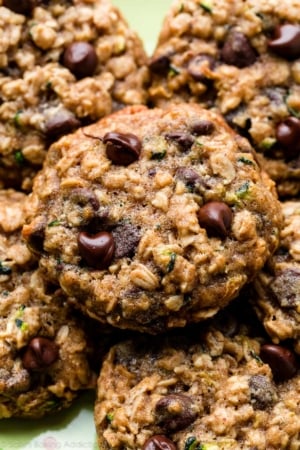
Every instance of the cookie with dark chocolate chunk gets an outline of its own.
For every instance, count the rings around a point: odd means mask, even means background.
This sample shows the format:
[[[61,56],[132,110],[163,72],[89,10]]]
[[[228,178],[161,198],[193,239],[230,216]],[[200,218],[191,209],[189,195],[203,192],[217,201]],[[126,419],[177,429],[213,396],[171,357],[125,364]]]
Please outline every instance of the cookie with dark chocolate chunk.
[[[217,449],[230,450],[253,449],[257,450],[291,448],[298,445],[300,432],[300,402],[300,379],[299,362],[291,349],[285,346],[272,344],[264,334],[256,334],[252,325],[246,323],[248,317],[240,318],[227,308],[201,328],[197,326],[151,339],[140,335],[129,341],[122,342],[112,348],[104,361],[98,382],[97,398],[95,406],[95,419],[99,448],[106,450],[112,449],[145,450],[160,449],[173,450],[202,449],[213,450]],[[244,313],[242,301],[240,307]]]
[[[73,314],[73,310],[67,305],[67,298],[61,289],[45,281],[37,267],[37,260],[30,252],[21,237],[21,230],[26,214],[26,195],[10,190],[0,192],[0,419],[12,417],[40,417],[68,407],[80,391],[94,387],[95,377],[88,360],[93,358],[93,348],[85,332],[82,321]],[[101,342],[96,346],[101,347]]]
[[[249,139],[256,150],[262,164],[276,184],[280,197],[290,197],[300,194],[300,19],[300,2],[284,2],[245,0],[232,1],[226,0],[183,1],[177,0],[172,4],[163,24],[156,48],[150,60],[149,67],[151,74],[150,98],[152,104],[158,106],[185,101],[198,103],[209,108],[215,108],[222,113],[230,125]]]
[[[214,314],[237,296],[242,286],[253,278],[276,248],[281,224],[281,209],[274,190],[274,184],[258,165],[249,142],[230,129],[220,115],[203,109],[199,105],[181,104],[165,110],[147,108],[142,106],[128,107],[57,141],[50,147],[43,169],[36,178],[31,198],[33,205],[32,220],[23,228],[23,235],[32,251],[36,254],[45,277],[62,288],[84,312],[102,322],[118,327],[154,333],[206,319]]]

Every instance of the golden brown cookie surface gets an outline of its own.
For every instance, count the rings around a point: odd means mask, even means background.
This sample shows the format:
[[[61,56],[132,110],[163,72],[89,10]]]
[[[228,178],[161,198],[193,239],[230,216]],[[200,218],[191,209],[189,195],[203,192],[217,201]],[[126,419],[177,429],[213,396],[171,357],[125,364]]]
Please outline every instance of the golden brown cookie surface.
[[[61,139],[51,147],[43,170],[36,180],[32,198],[37,205],[34,219],[24,229],[24,235],[30,247],[40,254],[40,266],[48,278],[59,283],[68,296],[73,297],[80,307],[91,316],[118,327],[157,332],[210,317],[237,295],[242,286],[254,276],[277,246],[281,215],[273,184],[257,165],[253,152],[247,141],[233,133],[219,115],[202,109],[196,105],[177,105],[167,110],[149,110],[142,106],[128,108]]]

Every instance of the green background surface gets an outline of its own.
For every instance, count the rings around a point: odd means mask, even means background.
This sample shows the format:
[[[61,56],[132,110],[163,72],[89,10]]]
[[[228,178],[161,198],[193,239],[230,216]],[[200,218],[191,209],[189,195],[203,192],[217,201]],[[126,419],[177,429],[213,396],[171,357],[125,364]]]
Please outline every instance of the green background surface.
[[[57,414],[53,417],[36,420],[17,420],[9,419],[0,421],[0,450],[12,450],[16,449],[29,450],[55,450],[59,449],[88,450],[97,450],[96,437],[93,419],[93,408],[94,398],[92,393],[86,393],[79,399],[75,403],[70,409]],[[164,15],[171,3],[171,0],[152,0],[150,3],[143,0],[114,0],[113,3],[120,8],[132,28],[139,33],[144,42],[146,50],[150,54],[154,48]]]

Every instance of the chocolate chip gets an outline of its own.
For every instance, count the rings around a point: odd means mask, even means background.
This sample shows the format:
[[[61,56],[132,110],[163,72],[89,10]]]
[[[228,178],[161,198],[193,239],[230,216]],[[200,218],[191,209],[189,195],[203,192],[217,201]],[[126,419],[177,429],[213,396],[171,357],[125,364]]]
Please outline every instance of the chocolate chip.
[[[236,132],[242,136],[247,138],[250,142],[251,144],[252,139],[250,134],[249,131],[252,125],[251,118],[247,117],[243,120],[243,124],[236,118],[245,117],[245,112],[246,108],[244,104],[242,104],[237,108],[228,112],[224,117],[229,126],[235,130]]]
[[[43,253],[43,248],[45,236],[45,225],[41,223],[38,223],[33,230],[28,233],[26,229],[23,230],[23,236],[27,242],[27,244],[31,251],[34,253],[40,254]]]
[[[194,403],[192,399],[186,395],[180,394],[172,394],[161,398],[156,404],[155,409],[155,413],[156,419],[158,424],[164,428],[169,432],[177,431],[187,427],[189,425],[194,422],[197,416],[197,410]]]
[[[86,42],[74,42],[68,46],[64,52],[62,59],[64,67],[66,67],[79,79],[93,75],[95,70],[97,66],[98,61],[96,53],[94,47],[90,43]]]
[[[170,132],[165,135],[166,139],[172,141],[174,141],[185,151],[189,150],[193,144],[195,139],[190,134],[182,132]]]
[[[142,450],[176,450],[176,445],[169,439],[166,436],[162,435],[155,435],[150,438],[146,441],[142,447]]]
[[[275,34],[274,39],[269,42],[269,47],[273,52],[282,57],[286,59],[297,59],[300,55],[300,26],[297,24],[284,24],[279,26],[275,30]]]
[[[169,56],[165,55],[160,55],[162,56],[154,57],[152,58],[149,63],[149,68],[153,73],[162,74],[168,72],[170,64],[170,60]]]
[[[300,151],[300,119],[293,117],[288,117],[285,121],[281,122],[277,127],[276,132],[276,139],[282,146],[286,152],[286,156],[289,157],[297,156]]]
[[[264,363],[268,364],[272,371],[275,381],[285,381],[291,378],[296,374],[297,370],[297,361],[294,353],[287,348],[279,345],[271,344],[264,344],[261,348],[260,353],[260,357]]]
[[[276,397],[276,391],[275,386],[273,386],[267,377],[263,375],[254,375],[250,377],[249,382],[250,395],[251,403],[256,410],[264,410],[273,404]]]
[[[225,237],[228,236],[230,229],[232,221],[232,212],[229,206],[225,203],[216,201],[213,201],[208,203],[201,207],[198,213],[198,217],[201,227],[205,228],[209,235]]]
[[[78,249],[80,254],[89,266],[102,270],[106,269],[110,264],[112,260],[114,255],[115,245],[113,237],[111,233],[103,231],[93,235],[83,231],[78,234]]]
[[[195,122],[190,126],[191,132],[197,136],[206,135],[211,135],[215,129],[215,124],[214,126],[213,122],[206,120],[200,120]]]
[[[126,223],[118,226],[112,230],[112,234],[115,242],[115,258],[129,257],[133,256],[134,253],[139,242],[141,237],[141,233],[138,227],[132,224],[126,224]]]
[[[31,13],[31,12],[34,8],[36,6],[40,3],[38,0],[3,0],[3,6],[4,6],[16,13],[26,15]]]
[[[179,167],[176,172],[176,178],[183,181],[187,187],[191,190],[194,190],[196,185],[199,184],[201,179],[199,175],[194,169],[187,167]]]
[[[55,362],[58,358],[59,353],[59,349],[56,343],[48,338],[40,337],[34,337],[30,342],[26,348],[22,357],[22,363],[24,368],[30,371],[38,371],[44,369],[48,367]]]
[[[48,139],[54,140],[60,136],[69,133],[81,125],[80,121],[76,118],[74,114],[66,110],[58,111],[58,112],[46,121],[45,126],[45,134]]]
[[[203,67],[208,67],[212,71],[215,67],[216,60],[210,55],[205,54],[201,54],[196,56],[190,60],[187,70],[189,74],[194,80],[205,84],[210,82],[211,80],[208,78],[203,70]]]
[[[231,31],[228,35],[224,45],[221,51],[221,57],[222,61],[228,64],[241,68],[247,67],[255,63],[257,57],[256,52],[250,43],[248,39],[243,33],[236,31]]]
[[[132,163],[138,159],[142,146],[141,142],[138,137],[130,133],[126,134],[115,132],[109,132],[104,135],[103,141],[106,145],[106,155],[114,164],[119,165],[126,166]]]

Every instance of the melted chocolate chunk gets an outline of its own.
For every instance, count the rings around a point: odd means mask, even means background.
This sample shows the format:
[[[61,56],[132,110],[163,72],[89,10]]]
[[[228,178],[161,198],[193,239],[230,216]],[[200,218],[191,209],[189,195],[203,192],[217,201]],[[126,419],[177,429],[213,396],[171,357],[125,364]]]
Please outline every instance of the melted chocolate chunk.
[[[112,230],[112,234],[115,242],[115,258],[129,257],[133,256],[137,247],[141,237],[141,233],[138,227],[132,224],[127,224],[125,223],[118,226]]]
[[[201,178],[197,172],[193,169],[188,167],[179,167],[176,172],[176,178],[183,181],[189,190],[194,191],[194,190],[196,186],[201,184]]]
[[[180,430],[185,428],[195,421],[197,414],[197,410],[193,401],[189,396],[181,394],[171,394],[161,398],[157,403],[155,407],[155,413],[157,421],[167,432],[172,432]]]
[[[177,131],[174,132],[168,133],[165,135],[166,139],[171,141],[174,140],[182,149],[182,150],[186,151],[190,149],[194,142],[194,137],[187,133]]]
[[[285,270],[280,273],[276,274],[274,281],[270,284],[270,288],[274,296],[280,305],[280,306],[284,308],[288,308],[293,307],[300,304],[300,271],[294,270]]]
[[[264,410],[271,406],[276,398],[276,391],[275,386],[272,385],[267,377],[263,375],[254,375],[249,378],[249,383],[251,402],[254,408],[260,410]]]

